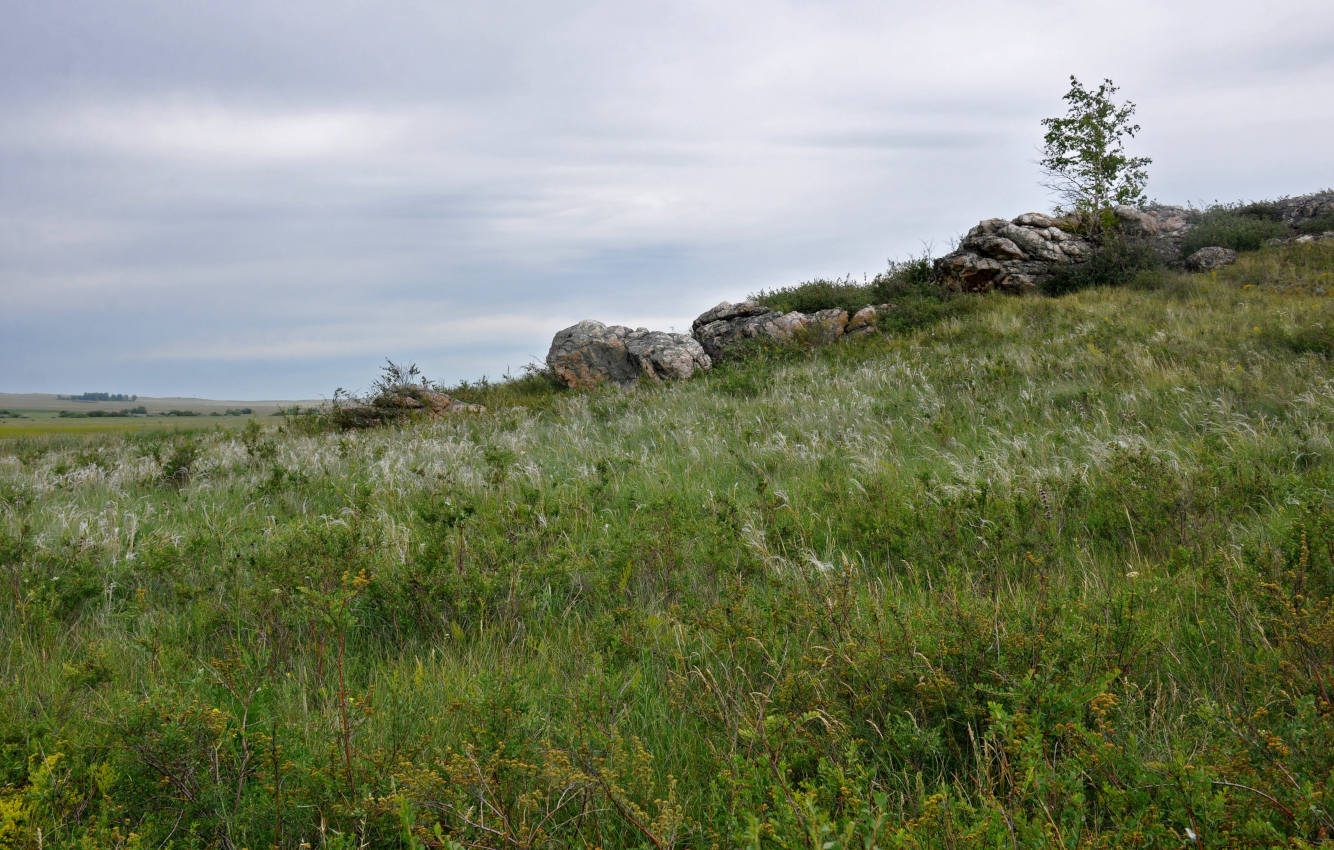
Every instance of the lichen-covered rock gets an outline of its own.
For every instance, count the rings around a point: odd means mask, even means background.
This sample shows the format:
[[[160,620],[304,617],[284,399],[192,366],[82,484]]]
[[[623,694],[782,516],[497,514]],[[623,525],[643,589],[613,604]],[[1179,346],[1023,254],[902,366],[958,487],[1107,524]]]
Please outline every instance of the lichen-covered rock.
[[[1272,215],[1293,229],[1302,227],[1318,219],[1334,218],[1334,190],[1283,199],[1272,203]]]
[[[692,332],[710,358],[715,361],[724,357],[729,349],[748,339],[766,339],[788,343],[802,335],[817,345],[831,342],[842,336],[848,323],[848,314],[844,309],[832,308],[807,314],[795,311],[780,313],[754,301],[745,301],[738,304],[723,302],[700,315],[692,324]]]
[[[1144,209],[1122,205],[1111,209],[1118,229],[1126,237],[1164,242],[1178,247],[1193,225],[1193,221],[1200,214],[1180,207],[1157,205]]]
[[[753,300],[747,300],[735,304],[725,301],[706,311],[696,318],[692,324],[692,330],[716,321],[728,321],[766,315],[774,313],[772,309]]]
[[[1028,213],[1012,220],[998,219],[984,220],[969,231],[957,249],[936,261],[935,272],[938,279],[950,286],[964,291],[981,292],[996,290],[1007,292],[1023,292],[1033,289],[1058,266],[1082,262],[1090,257],[1094,249],[1093,243],[1081,236],[1062,229],[1054,219],[1038,213]]]
[[[859,310],[849,319],[844,331],[845,336],[859,335],[874,332],[876,328],[876,323],[879,317],[886,314],[892,305],[888,304],[866,306]]]
[[[1073,231],[1070,221],[1035,213],[1027,213],[1012,220],[990,219],[982,221],[965,236],[958,248],[935,262],[935,275],[938,281],[955,289],[972,292],[1000,291],[1017,293],[1031,290],[1053,275],[1059,267],[1083,263],[1090,259],[1098,247],[1094,241]],[[1178,207],[1157,206],[1146,209],[1118,205],[1110,211],[1115,231],[1124,237],[1147,244],[1168,264],[1178,264],[1181,259],[1180,245],[1192,226],[1192,212]]]
[[[835,341],[844,334],[849,318],[847,311],[837,308],[830,308],[806,315],[801,327],[802,331],[809,335],[810,342],[817,344],[825,344]]]
[[[631,329],[618,325],[608,326],[596,320],[584,320],[555,334],[546,359],[547,364],[561,382],[571,387],[587,387],[608,380],[618,383],[629,383],[638,379],[639,370],[626,349],[625,338]]]
[[[635,383],[642,377],[657,380],[690,378],[695,372],[709,369],[712,363],[699,343],[692,336],[617,325],[609,326],[595,320],[585,320],[556,333],[546,359],[547,364],[561,382],[571,387],[589,387],[608,381],[624,385]]]
[[[697,372],[711,369],[712,362],[698,341],[689,335],[656,331],[639,328],[629,334],[625,339],[626,349],[633,360],[637,361],[640,373],[654,380],[680,380],[689,378]]]
[[[1210,271],[1235,262],[1237,258],[1237,254],[1234,250],[1218,246],[1209,246],[1200,249],[1191,254],[1185,261],[1186,268],[1192,271]]]
[[[692,334],[712,360],[719,360],[726,350],[741,340],[759,337],[772,337],[791,333],[781,321],[783,315],[751,299],[735,304],[724,301],[701,314],[692,324]]]

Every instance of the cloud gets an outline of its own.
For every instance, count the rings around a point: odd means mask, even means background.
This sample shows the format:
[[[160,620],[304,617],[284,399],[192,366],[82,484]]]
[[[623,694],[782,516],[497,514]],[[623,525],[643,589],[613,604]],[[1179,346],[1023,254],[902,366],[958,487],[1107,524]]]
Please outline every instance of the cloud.
[[[1254,4],[1128,0],[1114,12],[1079,4],[965,2],[912,6],[855,0],[819,4],[750,0],[721,4],[699,0],[322,3],[241,0],[223,5],[74,0],[17,5],[0,34],[0,382],[96,380],[186,394],[310,396],[384,356],[417,358],[432,377],[463,378],[544,352],[553,331],[583,317],[682,328],[715,301],[819,276],[874,273],[889,259],[944,246],[978,219],[1048,206],[1036,164],[1041,118],[1057,113],[1071,72],[1090,83],[1110,75],[1140,107],[1136,151],[1153,156],[1149,191],[1166,201],[1203,201],[1313,191],[1334,174],[1334,115],[1310,105],[1334,99],[1334,6],[1315,0]]]
[[[251,164],[294,163],[364,157],[385,151],[412,131],[412,123],[405,115],[361,109],[305,109],[296,111],[233,106],[174,96],[163,101],[134,98],[115,103],[71,103],[38,111],[36,115],[14,116],[8,140],[11,146],[25,143],[47,149],[54,147],[75,154],[140,157],[157,160],[199,160],[215,166],[238,162]],[[19,127],[27,132],[15,139]]]
[[[265,332],[246,330],[201,338],[180,339],[170,343],[123,354],[127,360],[212,361],[263,361],[302,360],[360,355],[376,360],[385,355],[387,342],[398,348],[414,350],[451,350],[479,346],[509,346],[527,341],[548,330],[550,322],[524,315],[488,315],[449,320],[422,318],[411,313],[395,317],[381,316],[361,320],[326,323],[315,326],[288,326]]]

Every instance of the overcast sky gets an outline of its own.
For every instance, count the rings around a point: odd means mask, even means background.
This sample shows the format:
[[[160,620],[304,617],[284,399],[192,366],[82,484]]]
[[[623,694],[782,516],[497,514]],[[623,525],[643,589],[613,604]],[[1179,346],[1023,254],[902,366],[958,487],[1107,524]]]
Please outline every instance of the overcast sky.
[[[1133,2],[670,2],[235,0],[224,2],[0,0],[0,392],[98,391],[242,399],[323,397],[339,386],[365,390],[385,358],[416,363],[435,380],[502,376],[544,356],[553,332],[583,318],[688,331],[691,318],[720,300],[817,277],[875,274],[892,258],[944,253],[977,219],[1051,208],[1037,165],[1043,118],[1061,114],[1071,73],[1090,85],[1112,77],[1143,128],[1130,150],[1151,157],[1149,196],[1165,202],[1202,204],[1306,193],[1334,185],[1334,2]]]

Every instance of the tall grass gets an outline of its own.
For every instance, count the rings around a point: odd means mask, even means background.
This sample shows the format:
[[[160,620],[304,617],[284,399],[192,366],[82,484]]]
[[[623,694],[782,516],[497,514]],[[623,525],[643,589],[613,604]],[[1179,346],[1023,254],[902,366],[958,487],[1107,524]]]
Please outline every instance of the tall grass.
[[[1292,345],[1334,319],[1331,245],[1264,250],[1213,276],[1165,275],[1153,290],[1089,289],[1058,299],[977,298],[935,321],[810,351],[760,351],[683,385],[567,394],[539,382],[491,391],[489,414],[345,434],[274,431],[193,435],[188,477],[163,477],[186,438],[171,436],[0,445],[0,846],[630,847],[1305,846],[1334,833],[1328,801],[1334,767],[1334,374],[1327,350]]]

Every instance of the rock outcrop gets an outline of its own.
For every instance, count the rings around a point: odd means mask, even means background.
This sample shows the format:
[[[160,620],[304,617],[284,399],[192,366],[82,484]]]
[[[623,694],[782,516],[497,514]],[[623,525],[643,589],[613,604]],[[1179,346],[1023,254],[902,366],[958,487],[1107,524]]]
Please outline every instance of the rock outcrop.
[[[485,406],[458,400],[422,385],[405,383],[385,388],[370,400],[335,400],[330,409],[331,420],[336,426],[345,430],[369,428],[424,416],[440,416],[449,414],[485,412]]]
[[[1217,246],[1208,246],[1195,251],[1185,259],[1185,267],[1191,271],[1210,271],[1234,263],[1238,257],[1236,251],[1228,248]]]
[[[696,318],[692,324],[692,334],[712,360],[722,359],[728,350],[749,339],[767,339],[777,341],[790,341],[805,334],[813,343],[829,343],[842,336],[849,322],[846,310],[834,308],[807,314],[794,311],[783,314],[751,299],[735,304],[722,302]]]
[[[631,385],[640,380],[680,380],[706,370],[750,339],[821,344],[874,331],[893,304],[867,306],[852,314],[837,308],[808,313],[781,312],[752,299],[738,303],[722,302],[694,319],[690,336],[586,320],[556,333],[545,362],[560,381],[571,387],[586,387],[609,381]],[[987,219],[972,228],[955,250],[933,262],[935,282],[959,291],[1023,293],[1037,288],[1063,268],[1090,262],[1111,233],[1127,241],[1138,255],[1147,247],[1166,265],[1207,271],[1236,261],[1236,252],[1220,246],[1205,247],[1183,258],[1185,239],[1204,214],[1196,209],[1152,204],[1146,208],[1115,206],[1101,223],[1103,236],[1094,239],[1075,228],[1076,220],[1030,212],[1012,219]],[[1298,234],[1321,228],[1311,223],[1334,218],[1334,190],[1247,207],[1247,215],[1263,214],[1292,228],[1293,235],[1270,240],[1274,244],[1334,239],[1334,232]]]
[[[1325,191],[1307,195],[1283,199],[1272,203],[1272,215],[1291,228],[1296,229],[1301,228],[1318,219],[1334,219],[1334,191]]]
[[[643,377],[653,380],[684,379],[711,367],[711,360],[699,343],[692,336],[617,325],[609,326],[594,320],[585,320],[556,333],[546,358],[547,364],[561,382],[571,387],[588,387],[608,381],[624,385],[635,383]]]
[[[1070,220],[1053,218],[1039,213],[1028,213],[1012,220],[996,219],[984,220],[968,232],[957,249],[935,261],[934,269],[937,280],[956,289],[971,292],[999,291],[1017,293],[1033,290],[1061,267],[1087,262],[1098,247],[1094,241],[1074,231]],[[1111,210],[1117,231],[1125,237],[1147,243],[1169,264],[1180,263],[1181,243],[1193,224],[1191,211],[1176,207],[1158,206],[1144,209],[1128,206],[1117,206]]]
[[[1198,211],[1176,206],[1152,205],[1143,210],[1132,206],[1119,205],[1112,209],[1118,231],[1124,236],[1161,243],[1167,248],[1174,247],[1178,249],[1200,215]]]
[[[985,292],[994,290],[1016,293],[1030,291],[1051,275],[1056,267],[1083,262],[1091,257],[1095,247],[1091,241],[1062,227],[1063,222],[1038,213],[1028,213],[1012,220],[990,219],[981,222],[967,233],[957,249],[936,260],[934,266],[936,277],[947,285],[967,292]]]

